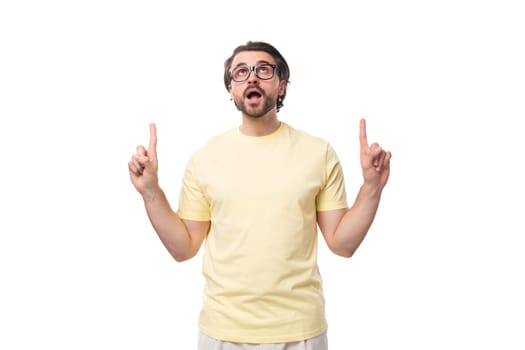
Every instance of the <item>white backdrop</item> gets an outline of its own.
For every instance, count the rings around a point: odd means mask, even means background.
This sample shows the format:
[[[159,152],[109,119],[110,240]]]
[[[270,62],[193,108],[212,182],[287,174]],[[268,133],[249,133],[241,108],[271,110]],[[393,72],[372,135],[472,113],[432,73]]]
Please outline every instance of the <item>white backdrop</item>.
[[[331,255],[321,239],[319,263],[325,282],[330,349],[525,349],[523,224],[523,118],[525,114],[525,23],[520,1],[305,1],[299,2],[191,1],[8,1],[0,3],[0,145],[2,150],[0,244],[0,349],[195,349],[202,287],[201,257],[179,264],[171,258],[150,227],[140,198],[129,181],[126,164],[137,144],[148,142],[148,122],[157,122],[161,183],[175,207],[183,169],[191,153],[211,136],[240,123],[240,117],[222,84],[222,64],[236,46],[251,40],[267,40],[279,49],[291,66],[291,84],[280,119],[332,142],[344,166],[351,201],[361,182],[358,155],[358,120],[367,118],[369,138],[393,152],[391,177],[375,222],[362,246],[351,260]]]

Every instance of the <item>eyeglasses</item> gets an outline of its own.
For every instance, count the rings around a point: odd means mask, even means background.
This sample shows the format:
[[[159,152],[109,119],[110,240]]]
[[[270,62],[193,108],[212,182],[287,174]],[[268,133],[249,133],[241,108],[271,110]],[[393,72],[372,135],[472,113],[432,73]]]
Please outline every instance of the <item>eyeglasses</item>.
[[[275,70],[277,66],[273,64],[264,63],[255,66],[251,66],[245,65],[238,66],[230,70],[230,73],[233,81],[238,82],[242,82],[248,79],[252,71],[253,71],[258,78],[262,80],[269,80],[274,76]]]

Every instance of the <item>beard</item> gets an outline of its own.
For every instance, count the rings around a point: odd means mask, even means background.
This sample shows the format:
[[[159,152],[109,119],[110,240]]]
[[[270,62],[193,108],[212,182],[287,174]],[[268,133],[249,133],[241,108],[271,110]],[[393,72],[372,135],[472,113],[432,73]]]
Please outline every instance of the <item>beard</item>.
[[[263,102],[262,106],[252,107],[246,104],[244,98],[242,98],[238,101],[233,101],[238,110],[242,112],[245,115],[252,118],[259,118],[265,115],[274,108],[276,108],[277,102],[276,98],[273,98],[266,95],[263,95],[264,102]]]

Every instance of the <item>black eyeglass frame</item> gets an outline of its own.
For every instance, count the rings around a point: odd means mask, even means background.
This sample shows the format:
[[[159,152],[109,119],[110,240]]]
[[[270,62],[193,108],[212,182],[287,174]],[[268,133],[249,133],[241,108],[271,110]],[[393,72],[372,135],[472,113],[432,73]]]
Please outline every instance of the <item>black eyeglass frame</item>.
[[[277,67],[277,65],[268,63],[262,63],[254,66],[242,65],[241,65],[230,69],[230,75],[231,79],[235,82],[242,82],[247,80],[250,76],[252,72],[260,79],[263,80],[269,80],[273,78],[275,74],[275,71]],[[244,79],[240,80],[235,80],[233,74],[234,70],[238,69],[239,68],[248,68],[249,72]],[[258,75],[257,70],[257,69],[261,67],[266,67],[264,66],[268,66],[272,68],[272,72],[271,76],[267,78],[263,78]]]

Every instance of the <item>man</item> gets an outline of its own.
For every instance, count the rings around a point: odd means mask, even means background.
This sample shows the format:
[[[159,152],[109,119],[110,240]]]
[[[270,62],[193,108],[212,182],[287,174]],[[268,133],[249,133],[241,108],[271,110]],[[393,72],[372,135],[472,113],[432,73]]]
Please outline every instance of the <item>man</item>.
[[[168,251],[179,262],[195,256],[206,238],[203,259],[203,272],[206,282],[203,305],[199,321],[200,334],[199,350],[224,349],[327,349],[326,328],[322,285],[317,263],[317,227],[319,227],[330,250],[343,257],[351,257],[364,238],[375,217],[382,191],[388,180],[391,154],[376,144],[368,145],[365,121],[360,121],[360,156],[364,182],[353,205],[348,209],[342,169],[335,152],[328,142],[295,129],[278,119],[277,113],[283,104],[289,79],[289,68],[283,56],[272,46],[263,42],[250,42],[236,48],[225,64],[224,79],[225,85],[242,117],[242,124],[213,138],[194,154],[187,165],[180,194],[178,212],[173,211],[159,184],[157,175],[156,128],[151,123],[149,148],[139,147],[128,164],[131,181],[143,198],[150,221]]]

